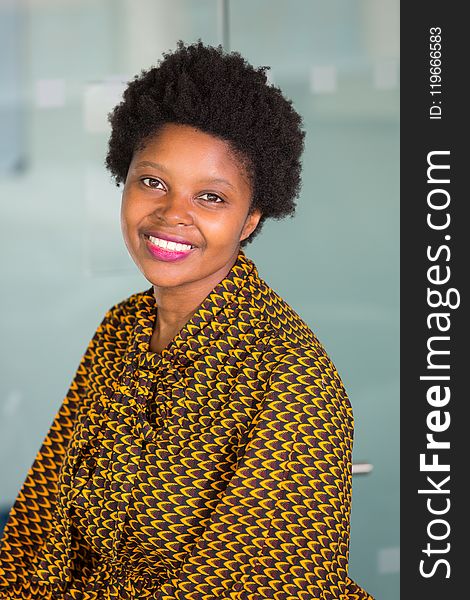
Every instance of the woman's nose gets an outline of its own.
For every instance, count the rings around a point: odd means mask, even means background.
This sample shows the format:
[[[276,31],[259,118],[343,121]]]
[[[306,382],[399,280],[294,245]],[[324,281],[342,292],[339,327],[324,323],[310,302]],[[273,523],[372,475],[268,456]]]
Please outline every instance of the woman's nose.
[[[192,216],[190,200],[186,194],[179,192],[172,192],[166,194],[156,210],[157,214],[167,222],[171,224],[179,223],[190,224],[192,223]]]

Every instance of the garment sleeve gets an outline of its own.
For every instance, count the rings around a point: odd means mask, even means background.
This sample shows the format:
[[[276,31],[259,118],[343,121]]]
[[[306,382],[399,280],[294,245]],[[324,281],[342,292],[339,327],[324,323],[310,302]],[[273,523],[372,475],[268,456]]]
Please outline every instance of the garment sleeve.
[[[321,349],[310,348],[290,352],[278,363],[271,376],[268,389],[250,432],[244,453],[205,530],[198,540],[176,579],[163,584],[161,600],[208,600],[217,599],[259,600],[267,598],[278,600],[374,600],[348,577],[348,566],[351,494],[353,423],[352,410],[340,379],[333,365]]]
[[[29,578],[33,569],[33,565],[42,545],[50,532],[56,500],[59,473],[73,429],[78,409],[86,393],[89,374],[100,335],[109,317],[109,311],[93,336],[80,362],[70,387],[57,413],[38,453],[28,473],[9,515],[0,543],[0,598],[15,598],[46,597],[42,595],[35,597]]]

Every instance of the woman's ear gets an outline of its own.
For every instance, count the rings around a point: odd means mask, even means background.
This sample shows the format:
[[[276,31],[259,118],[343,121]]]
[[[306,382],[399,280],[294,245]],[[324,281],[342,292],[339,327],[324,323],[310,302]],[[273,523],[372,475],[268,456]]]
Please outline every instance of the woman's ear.
[[[240,242],[247,238],[256,228],[262,215],[260,209],[256,209],[249,213],[245,221],[240,237]]]

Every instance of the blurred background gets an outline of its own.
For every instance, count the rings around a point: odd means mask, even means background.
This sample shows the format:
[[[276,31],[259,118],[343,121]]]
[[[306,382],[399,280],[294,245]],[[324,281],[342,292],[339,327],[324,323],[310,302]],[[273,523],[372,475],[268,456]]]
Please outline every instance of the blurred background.
[[[227,50],[237,50],[254,66],[271,65],[270,76],[303,116],[307,132],[302,192],[295,218],[265,224],[262,234],[245,251],[256,263],[261,276],[295,308],[321,340],[341,374],[352,403],[356,422],[354,462],[373,465],[353,477],[353,495],[350,575],[379,600],[396,600],[399,596],[399,328],[399,0],[0,0],[0,284],[1,368],[0,397],[0,508],[4,519],[74,375],[80,359],[104,312],[118,301],[150,286],[128,257],[119,228],[120,191],[103,166],[109,132],[106,115],[119,101],[126,82],[141,70],[156,64],[163,51],[174,50],[178,39],[224,45]]]

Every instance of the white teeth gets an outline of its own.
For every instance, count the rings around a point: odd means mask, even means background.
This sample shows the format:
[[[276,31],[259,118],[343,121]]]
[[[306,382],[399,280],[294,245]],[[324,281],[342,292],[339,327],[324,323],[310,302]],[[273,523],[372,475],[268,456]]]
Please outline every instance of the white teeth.
[[[155,245],[169,250],[184,251],[189,251],[192,247],[190,245],[168,241],[158,238],[149,235],[149,240]]]

